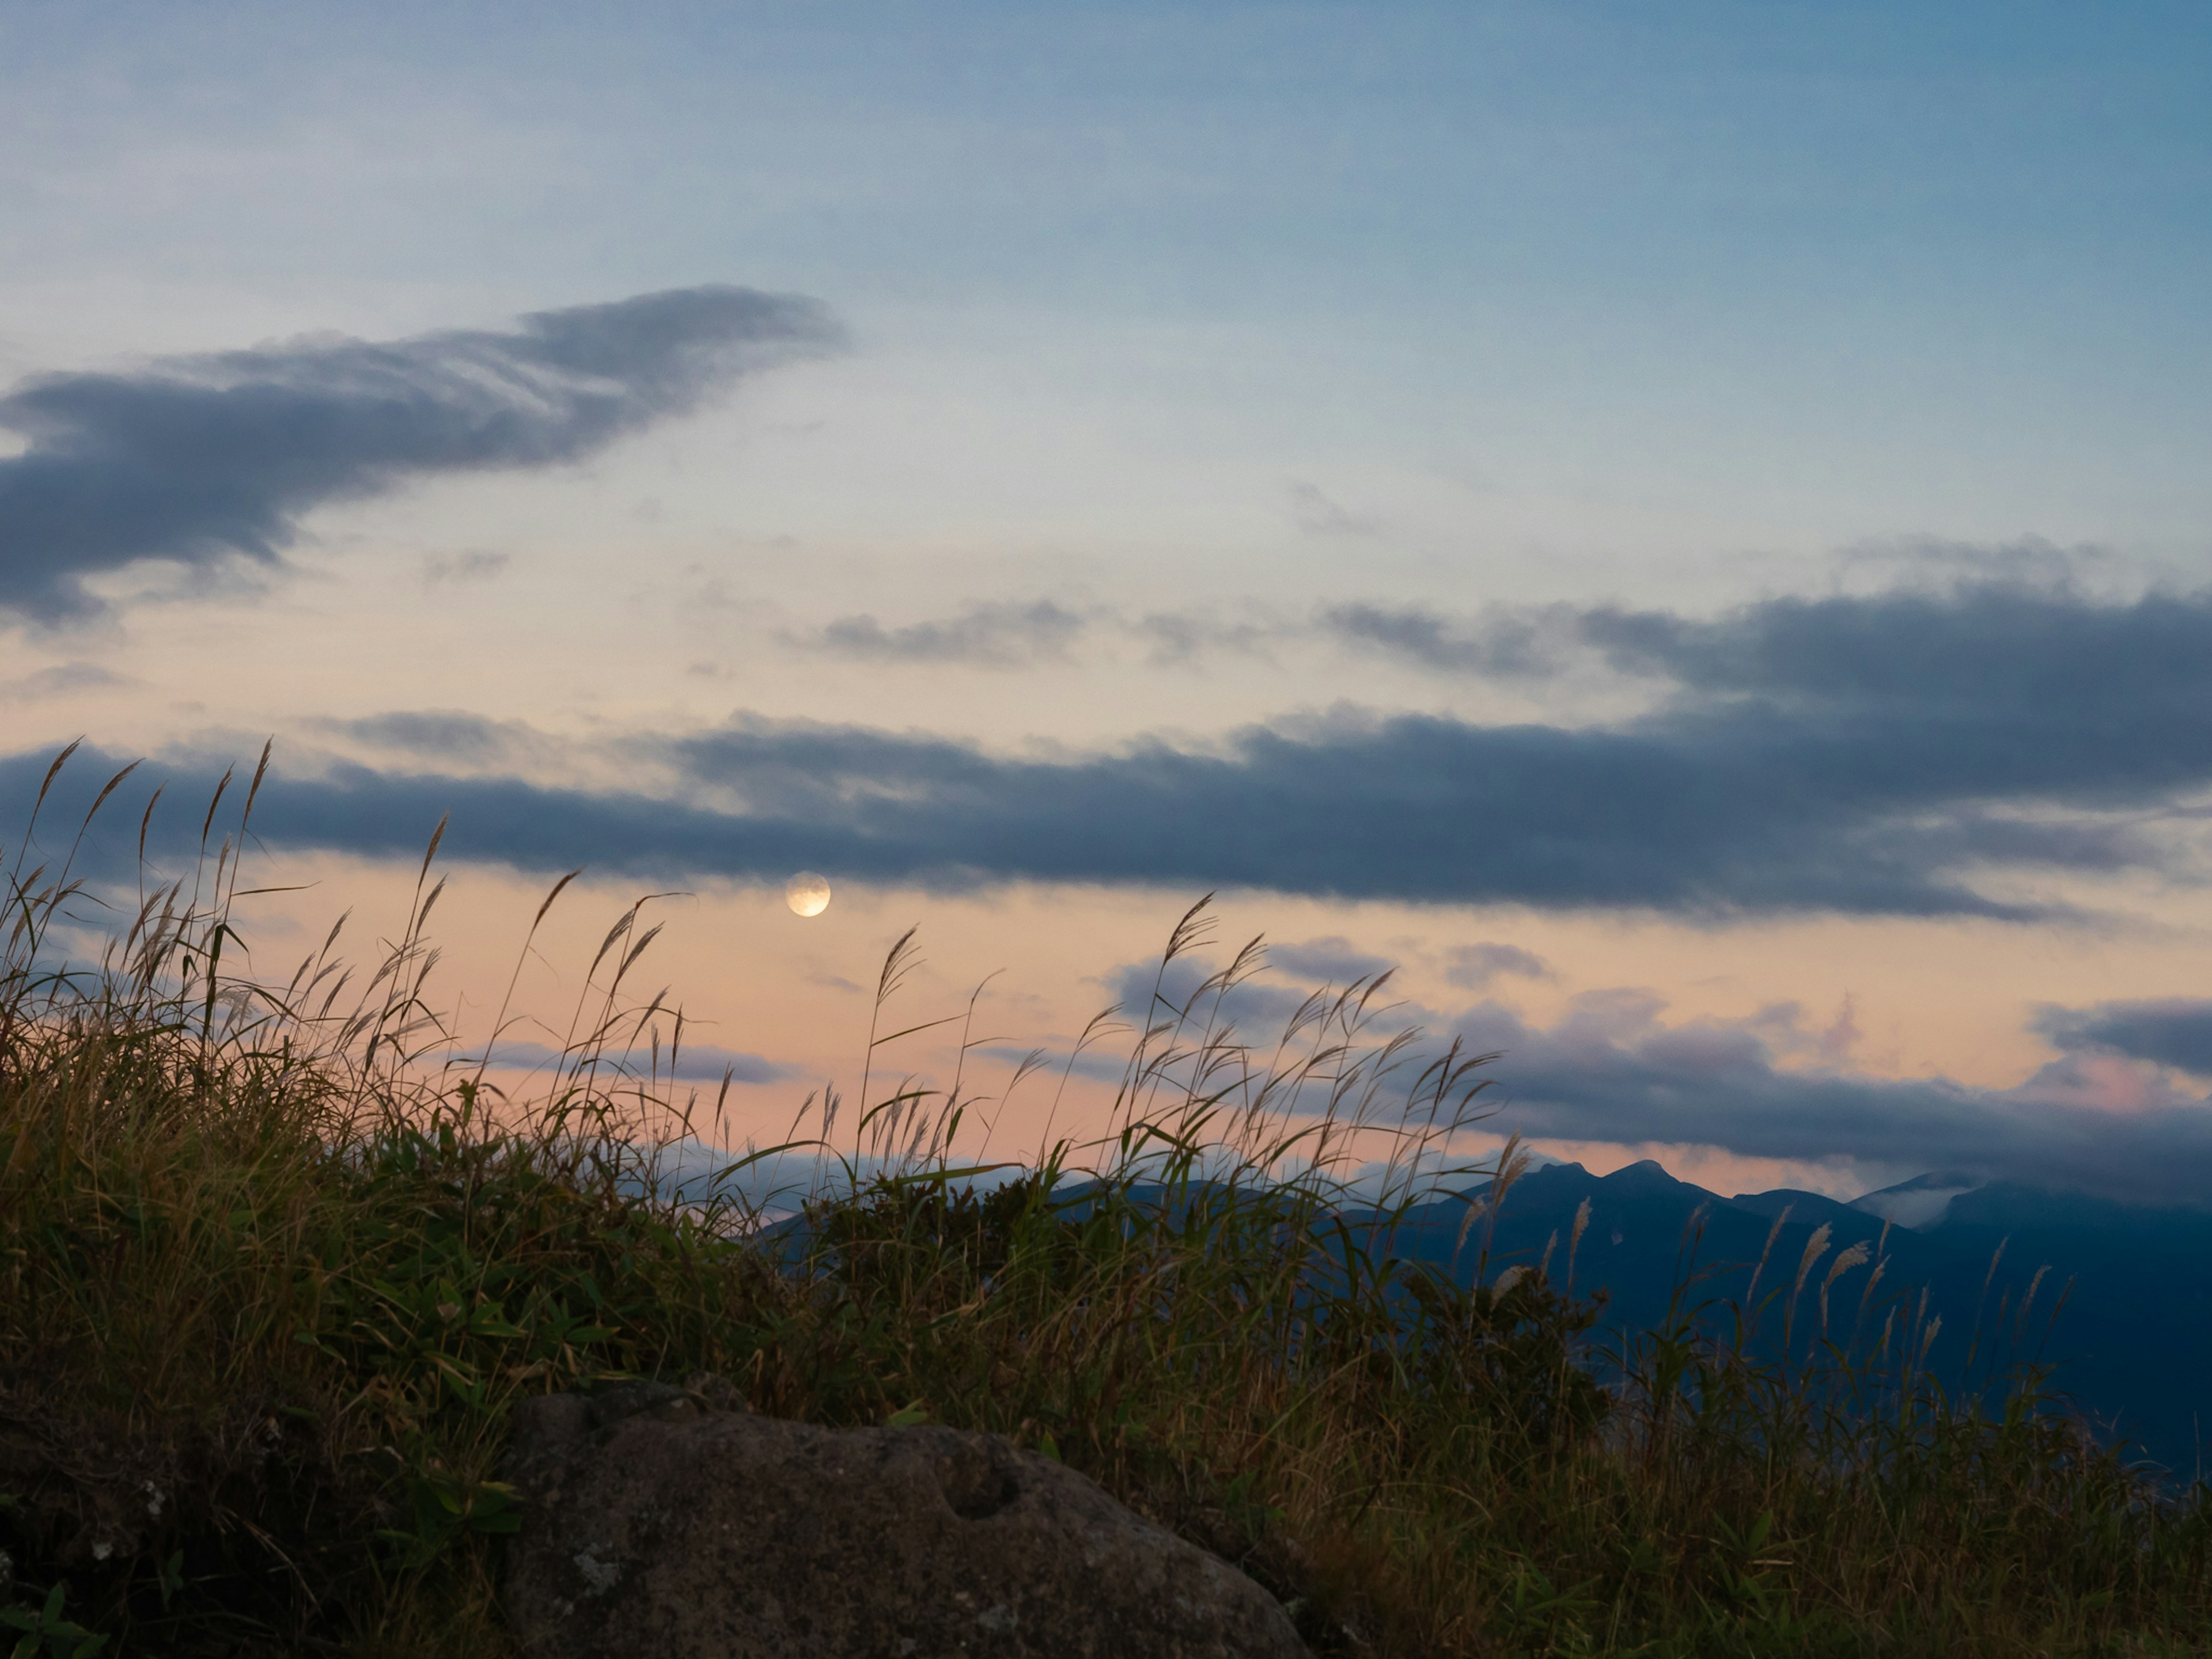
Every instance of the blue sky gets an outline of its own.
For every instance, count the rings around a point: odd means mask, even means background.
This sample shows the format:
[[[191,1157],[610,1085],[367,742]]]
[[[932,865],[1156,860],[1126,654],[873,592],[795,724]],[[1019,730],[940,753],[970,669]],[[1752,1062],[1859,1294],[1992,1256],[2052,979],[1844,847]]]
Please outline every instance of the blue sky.
[[[52,344],[11,327],[12,358],[240,343],[231,319],[251,296],[280,327],[376,318],[432,326],[719,278],[828,296],[880,346],[1018,361],[1060,395],[1194,402],[1283,446],[1356,454],[1440,451],[1504,478],[1642,498],[1773,541],[1896,532],[2127,541],[2177,554],[2201,516],[2207,325],[2197,299],[2209,232],[2203,16],[2189,8],[1276,6],[1206,8],[15,8],[8,29],[7,207],[15,286],[76,290]],[[121,337],[97,296],[118,285],[195,298]]]
[[[2196,7],[1372,6],[276,7],[14,6],[0,29],[0,670],[11,789],[71,737],[198,785],[276,737],[267,856],[323,884],[264,919],[275,937],[389,886],[446,806],[474,902],[454,962],[470,994],[553,865],[592,864],[608,903],[647,878],[692,890],[688,991],[768,1079],[832,1064],[867,953],[922,917],[951,987],[1017,955],[1035,984],[1017,1014],[1049,1041],[1194,891],[1223,887],[1240,927],[1399,962],[1426,1023],[1518,1033],[1534,1112],[1595,1163],[1641,1150],[1846,1188],[1958,1153],[1960,1120],[2015,1174],[2065,1139],[2045,1125],[2002,1152],[2004,1115],[2135,1111],[2179,1150],[2200,1145],[2206,799],[2212,240],[2212,21]],[[1601,1041],[1712,1054],[1717,1108],[1598,1109],[1607,1065],[1561,1058],[1628,994],[1656,1024]],[[773,920],[784,864],[823,868],[841,898],[807,933]],[[1771,1115],[1864,1109],[1875,1129],[1831,1137],[1745,1127],[1763,1097]],[[1978,1103],[1923,1146],[1898,1127],[1936,1085]],[[1477,950],[1522,951],[1544,971],[1471,987],[1450,966]],[[734,968],[703,942],[760,925],[763,959]]]

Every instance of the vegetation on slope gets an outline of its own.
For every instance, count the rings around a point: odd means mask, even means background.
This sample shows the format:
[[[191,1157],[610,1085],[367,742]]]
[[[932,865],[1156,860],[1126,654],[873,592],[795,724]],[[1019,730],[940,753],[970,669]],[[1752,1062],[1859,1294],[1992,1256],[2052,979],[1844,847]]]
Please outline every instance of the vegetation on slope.
[[[1374,984],[1315,1000],[1264,1054],[1220,1022],[1221,994],[1258,960],[1250,948],[1185,1004],[1138,1011],[1114,1118],[1103,1134],[992,1186],[958,1160],[972,1100],[906,1088],[813,1103],[814,1141],[848,1176],[781,1219],[744,1197],[757,1164],[702,1185],[669,1178],[698,1104],[612,1061],[668,1012],[624,1000],[646,934],[623,916],[592,970],[597,1007],[531,1099],[501,1095],[481,1066],[456,1068],[424,996],[430,887],[404,937],[356,995],[328,943],[283,986],[254,986],[223,970],[235,860],[222,847],[204,892],[155,891],[94,967],[54,967],[48,940],[82,897],[68,873],[15,868],[0,993],[0,1605],[27,1654],[499,1654],[498,1552],[526,1518],[497,1475],[509,1411],[522,1396],[631,1376],[727,1377],[756,1410],[836,1425],[929,1419],[1004,1433],[1089,1473],[1132,1504],[1243,1565],[1288,1602],[1317,1653],[2196,1653],[2212,1642],[2212,1509],[2203,1489],[2177,1499],[2045,1404],[2030,1373],[1988,1410],[1947,1397],[1914,1365],[1934,1313],[1863,1293],[1844,1320],[1832,1262],[1776,1263],[1754,1308],[1678,1313],[1599,1368],[1571,1270],[1456,1278],[1392,1254],[1391,1216],[1437,1190],[1445,1156],[1479,1109],[1479,1060],[1373,1034]],[[1743,1329],[1758,1319],[1789,1327],[1786,1359],[1755,1358]],[[1170,958],[1197,942],[1196,911],[1170,939]],[[1485,1217],[1470,1208],[1463,1242],[1480,1257]],[[908,957],[886,961],[878,1007]]]

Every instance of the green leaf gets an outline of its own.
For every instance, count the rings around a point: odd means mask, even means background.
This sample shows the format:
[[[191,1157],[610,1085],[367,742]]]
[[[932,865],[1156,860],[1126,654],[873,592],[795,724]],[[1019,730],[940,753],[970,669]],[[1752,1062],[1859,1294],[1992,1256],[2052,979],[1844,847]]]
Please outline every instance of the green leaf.
[[[468,1522],[471,1529],[481,1533],[509,1534],[520,1532],[523,1516],[523,1502],[515,1489],[506,1482],[487,1481],[479,1484],[470,1495]]]

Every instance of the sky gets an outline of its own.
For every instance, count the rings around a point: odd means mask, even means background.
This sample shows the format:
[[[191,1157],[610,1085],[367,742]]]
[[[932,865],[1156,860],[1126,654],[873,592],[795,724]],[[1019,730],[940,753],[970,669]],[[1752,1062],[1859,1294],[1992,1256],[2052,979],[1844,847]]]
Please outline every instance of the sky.
[[[556,1051],[610,921],[651,893],[652,979],[686,1008],[699,1076],[733,1075],[734,1134],[774,1134],[811,1090],[857,1085],[878,963],[909,926],[923,951],[898,1003],[916,1022],[977,1004],[965,1086],[991,1094],[1031,1047],[1062,1058],[1100,1006],[1151,995],[1149,960],[1194,900],[1215,894],[1209,966],[1256,934],[1273,949],[1235,1012],[1256,1030],[1315,990],[1395,969],[1377,1017],[1495,1054],[1484,1127],[1603,1170],[1648,1156],[1723,1191],[1799,1184],[1844,1196],[1935,1169],[2180,1202],[2212,1194],[2212,905],[2203,824],[2212,798],[2212,17],[2185,6],[1626,5],[42,5],[0,8],[0,839],[12,849],[52,756],[82,738],[38,837],[142,757],[87,853],[99,881],[131,884],[144,793],[167,783],[149,854],[181,868],[217,778],[273,745],[252,828],[253,963],[286,970],[344,912],[362,957],[402,929],[425,845],[443,818],[441,982],[459,1041],[479,1042],[520,960],[519,1042]],[[957,1054],[942,1030],[881,1060],[945,1088]],[[781,889],[802,868],[832,883],[829,911],[799,919]],[[1041,1136],[1048,1091],[1027,1085],[1001,1146]],[[526,956],[530,918],[555,878],[581,866]]]

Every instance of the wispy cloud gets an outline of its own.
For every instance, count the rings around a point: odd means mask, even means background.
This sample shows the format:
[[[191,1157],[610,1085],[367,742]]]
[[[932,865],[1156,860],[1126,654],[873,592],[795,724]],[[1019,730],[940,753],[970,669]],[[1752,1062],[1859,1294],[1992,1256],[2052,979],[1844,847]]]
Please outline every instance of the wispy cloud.
[[[657,1054],[649,1048],[603,1051],[598,1057],[601,1064],[640,1075],[655,1073],[664,1081],[719,1083],[726,1076],[732,1084],[757,1085],[786,1081],[799,1074],[797,1069],[757,1054],[708,1044],[685,1043],[672,1058],[665,1045]],[[495,1068],[529,1072],[572,1066],[579,1063],[580,1056],[539,1042],[510,1040],[493,1045],[487,1056],[483,1050],[469,1050],[469,1064],[483,1058]]]
[[[1087,626],[1085,616],[1046,599],[1026,604],[990,603],[974,605],[956,616],[888,628],[866,614],[840,617],[811,635],[787,635],[788,642],[854,660],[930,664],[948,663],[995,668],[1018,667],[1065,657],[1072,642]]]
[[[311,727],[372,748],[441,761],[480,765],[517,763],[546,749],[548,744],[534,729],[518,722],[504,722],[459,710],[392,711],[365,717],[317,720]]]
[[[1271,944],[1267,950],[1267,967],[1304,980],[1333,984],[1340,988],[1358,980],[1370,979],[1389,970],[1392,965],[1387,959],[1359,950],[1340,935],[1299,942]]]
[[[1549,967],[1541,957],[1524,949],[1508,944],[1489,942],[1455,947],[1447,954],[1446,981],[1467,989],[1482,989],[1500,975],[1545,980],[1552,977]]]
[[[35,376],[0,398],[0,426],[25,435],[28,447],[0,463],[0,606],[47,622],[97,609],[85,580],[143,559],[175,560],[200,573],[234,559],[271,564],[297,539],[301,515],[332,501],[374,495],[428,474],[572,463],[659,420],[693,410],[711,392],[763,365],[834,345],[838,329],[817,301],[713,285],[532,314],[511,331],[453,331],[381,343],[318,337],[210,356],[158,359],[131,371]]]
[[[1293,517],[1299,528],[1308,534],[1333,537],[1363,537],[1378,534],[1382,526],[1376,516],[1349,508],[1310,482],[1299,481],[1290,484],[1289,491]]]
[[[1451,617],[1422,607],[1391,607],[1352,602],[1323,608],[1314,624],[1319,632],[1340,643],[1434,672],[1502,678],[1545,678],[1558,672],[1574,643],[1571,614],[1562,610],[1524,611],[1498,610],[1475,617]]]
[[[1609,605],[1496,606],[1466,613],[1361,599],[1287,612],[1258,601],[1231,616],[1198,611],[1130,613],[1050,602],[973,604],[954,615],[886,628],[867,615],[838,619],[804,642],[880,662],[970,660],[1003,666],[1063,652],[1079,634],[1116,635],[1141,642],[1156,663],[1184,664],[1216,653],[1278,652],[1324,644],[1436,676],[1524,683],[1595,674],[1616,675],[1666,695],[1709,701],[1765,698],[1852,709],[2008,711],[2024,719],[2120,716],[2131,708],[2192,703],[2212,686],[2212,592],[2155,591],[2124,602],[2088,597],[2066,583],[1976,578],[1939,587],[1901,586],[1871,594],[1771,598],[1711,617]]]
[[[92,663],[78,661],[59,664],[0,682],[0,702],[33,702],[82,692],[121,687],[137,684],[131,678]]]
[[[511,562],[511,556],[505,552],[475,550],[448,555],[429,556],[423,561],[423,576],[426,586],[455,585],[489,580],[503,574]]]

